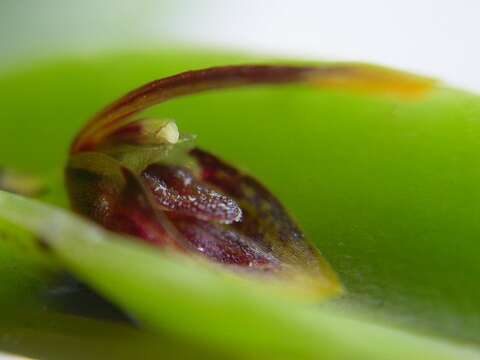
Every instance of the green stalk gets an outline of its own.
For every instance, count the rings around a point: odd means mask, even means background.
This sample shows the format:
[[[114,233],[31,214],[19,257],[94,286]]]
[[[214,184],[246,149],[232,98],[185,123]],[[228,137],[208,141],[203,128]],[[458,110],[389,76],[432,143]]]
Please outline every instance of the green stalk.
[[[324,309],[289,301],[267,293],[253,284],[240,282],[207,266],[182,257],[167,256],[103,230],[62,210],[14,195],[2,192],[0,196],[0,217],[25,228],[45,238],[64,265],[108,298],[128,311],[150,329],[161,333],[167,331],[194,342],[206,343],[233,354],[244,354],[247,358],[304,359],[435,359],[474,359],[480,354],[472,349],[458,346],[420,336],[346,317]]]

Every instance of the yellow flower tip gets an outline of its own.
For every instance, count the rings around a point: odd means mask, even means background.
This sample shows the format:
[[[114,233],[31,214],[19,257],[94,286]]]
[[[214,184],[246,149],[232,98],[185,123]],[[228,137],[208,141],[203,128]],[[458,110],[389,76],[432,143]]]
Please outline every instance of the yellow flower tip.
[[[310,77],[309,82],[315,86],[371,94],[390,95],[399,96],[403,98],[417,98],[426,94],[433,89],[437,82],[433,79],[414,75],[409,73],[376,66],[357,64],[339,64],[325,67],[320,69]]]
[[[329,265],[325,263],[328,267],[324,267],[313,273],[304,273],[295,268],[291,271],[287,271],[277,279],[274,278],[270,279],[270,285],[269,289],[275,290],[284,297],[290,298],[308,303],[321,303],[325,301],[337,298],[346,293],[345,289],[338,277],[333,271]]]

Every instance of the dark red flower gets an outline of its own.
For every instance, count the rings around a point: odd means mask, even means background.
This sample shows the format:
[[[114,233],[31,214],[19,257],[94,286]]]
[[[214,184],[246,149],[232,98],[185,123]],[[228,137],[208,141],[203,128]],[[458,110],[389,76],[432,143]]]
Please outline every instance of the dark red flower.
[[[132,118],[138,113],[148,107],[172,98],[201,91],[246,85],[304,83],[313,86],[341,87],[413,95],[431,87],[430,82],[407,75],[364,66],[340,65],[328,65],[323,67],[281,66],[243,66],[223,67],[189,72],[152,82],[126,95],[95,116],[78,135],[71,148],[71,155],[66,174],[71,203],[75,210],[113,231],[130,235],[159,248],[166,248],[192,255],[198,254],[230,268],[295,280],[301,277],[310,279],[313,287],[321,294],[338,292],[341,288],[334,273],[315,247],[309,242],[278,199],[260,182],[209,153],[194,147],[191,137],[180,135],[174,122],[166,120]]]

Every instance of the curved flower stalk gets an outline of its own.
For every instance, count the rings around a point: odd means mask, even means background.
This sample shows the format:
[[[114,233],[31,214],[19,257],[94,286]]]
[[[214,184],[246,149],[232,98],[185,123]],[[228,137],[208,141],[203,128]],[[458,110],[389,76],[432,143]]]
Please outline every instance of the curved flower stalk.
[[[128,234],[160,248],[208,258],[239,273],[256,274],[260,277],[300,282],[312,290],[317,297],[336,294],[341,291],[341,286],[333,270],[309,241],[278,199],[260,182],[211,154],[193,146],[194,138],[180,133],[174,121],[160,119],[143,119],[134,116],[147,108],[170,99],[203,91],[242,86],[298,83],[316,87],[328,87],[411,96],[421,95],[432,87],[432,81],[406,74],[378,68],[357,65],[285,66],[248,65],[215,68],[188,72],[149,83],[121,98],[94,117],[77,136],[71,148],[71,157],[66,171],[68,188],[73,208],[113,231]]]

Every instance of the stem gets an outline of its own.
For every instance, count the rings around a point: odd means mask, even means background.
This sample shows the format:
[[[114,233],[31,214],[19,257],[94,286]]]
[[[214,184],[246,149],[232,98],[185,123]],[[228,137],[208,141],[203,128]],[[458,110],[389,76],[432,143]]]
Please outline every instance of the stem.
[[[129,93],[106,108],[89,121],[82,131],[77,136],[71,148],[72,153],[94,149],[108,134],[124,124],[130,117],[152,106],[174,98],[215,89],[221,89],[252,85],[283,84],[302,83],[320,87],[329,87],[409,95],[421,94],[432,87],[433,81],[400,72],[365,65],[341,64],[320,66],[248,65],[217,67],[186,72],[151,82]]]

